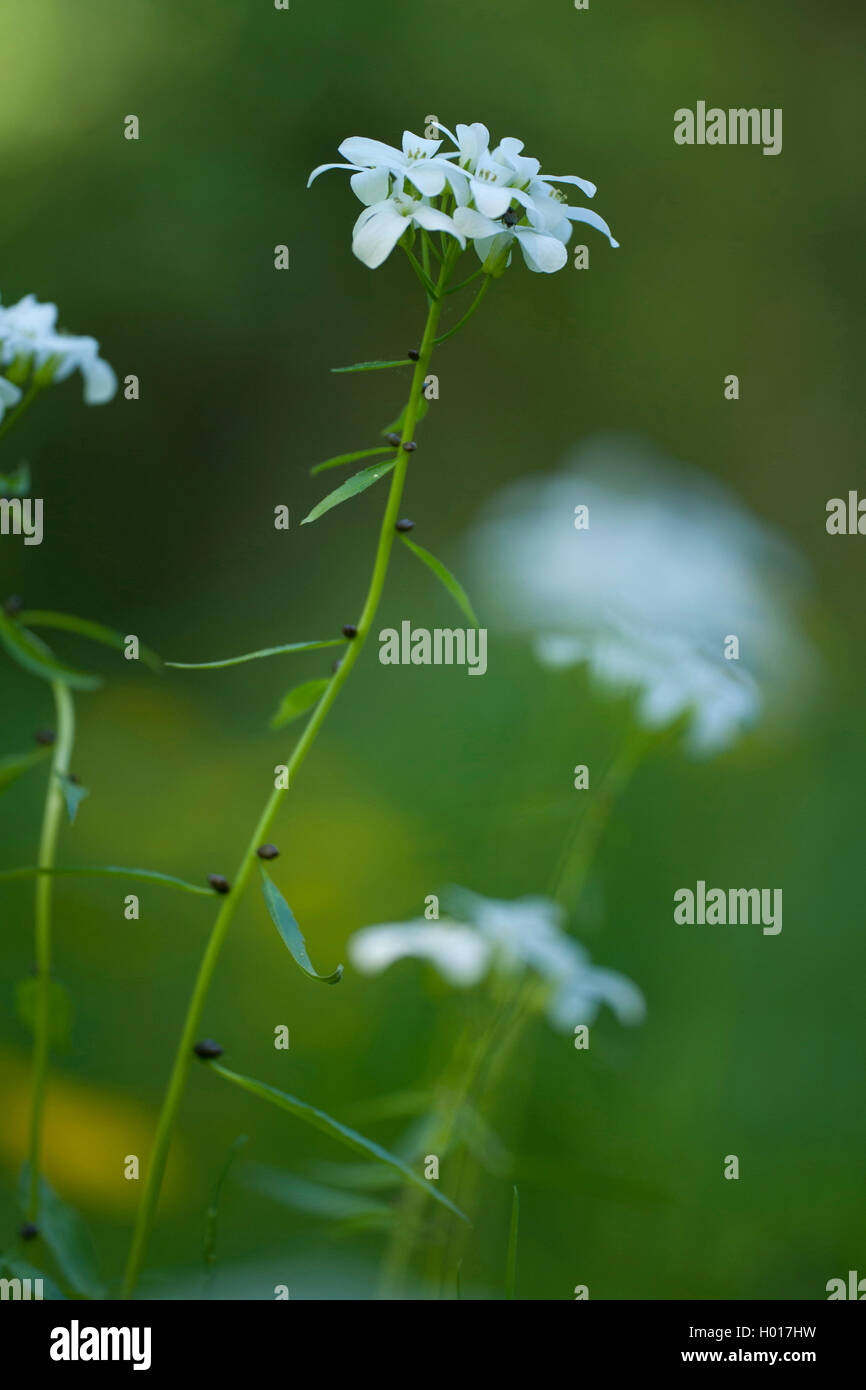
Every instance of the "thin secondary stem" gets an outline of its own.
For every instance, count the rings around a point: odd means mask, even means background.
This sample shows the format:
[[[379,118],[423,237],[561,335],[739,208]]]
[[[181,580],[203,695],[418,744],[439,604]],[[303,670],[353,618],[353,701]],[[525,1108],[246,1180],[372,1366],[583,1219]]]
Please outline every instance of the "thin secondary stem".
[[[491,276],[487,275],[481,287],[467,311],[454,326],[435,340],[436,345],[441,344],[459,331],[479,307],[490,284]]]
[[[38,1216],[43,1124],[47,1070],[50,1051],[53,881],[50,874],[38,876],[35,892],[35,971],[37,984],[32,1071],[33,1075],[29,1143],[29,1189],[27,1209],[27,1219],[34,1223]],[[68,776],[75,732],[74,704],[68,687],[60,681],[53,681],[52,687],[57,717],[57,727],[44,808],[38,858],[40,868],[47,869],[53,867],[64,805],[60,777]]]
[[[358,658],[372,626],[385,583],[410,454],[401,448],[394,471],[380,531],[372,575],[355,637],[305,727],[289,759],[286,786],[273,789],[243,855],[230,893],[224,900],[213,927],[196,978],[156,1130],[153,1149],[132,1240],[121,1296],[130,1298],[138,1280],[163,1181],[172,1136],[213,974],[225,939],[256,862],[256,849],[265,841],[290,784],[310,750],[332,706]],[[403,421],[401,443],[411,442],[442,305],[442,291],[450,276],[458,248],[456,242],[443,263],[428,314]]]

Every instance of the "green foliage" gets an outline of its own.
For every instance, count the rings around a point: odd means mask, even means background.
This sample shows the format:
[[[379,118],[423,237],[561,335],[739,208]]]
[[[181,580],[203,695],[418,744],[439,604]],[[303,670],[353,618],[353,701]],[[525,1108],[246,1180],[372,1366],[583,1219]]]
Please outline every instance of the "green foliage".
[[[387,461],[369,466],[354,475],[320,501],[303,520],[301,524],[307,524],[316,520],[331,509],[375,484],[388,474],[395,466],[396,458],[392,458]]]
[[[10,656],[26,671],[46,681],[61,681],[72,689],[91,690],[99,687],[103,683],[99,677],[74,669],[57,660],[49,648],[30,632],[20,627],[0,610],[0,640]]]
[[[47,866],[31,865],[0,871],[0,881],[11,881],[45,874],[56,876],[117,877],[151,882],[201,896],[214,897],[214,890],[191,883],[171,875],[146,869],[111,866]]]
[[[393,452],[393,446],[380,446],[364,450],[335,456],[315,466],[310,471],[311,477],[325,470],[346,464],[364,458]]]
[[[344,645],[344,639],[336,638],[292,643],[262,649],[234,657],[209,662],[193,663],[165,662],[166,666],[181,669],[216,669],[245,663],[254,660],[282,654]]]
[[[126,637],[117,631],[98,623],[69,614],[47,610],[26,610],[18,615],[18,622],[21,627],[32,628],[48,628],[67,631],[113,649],[123,651],[127,643]],[[152,670],[160,670],[163,664],[159,655],[143,644],[139,644],[139,659]]]
[[[408,358],[393,360],[375,360],[363,362],[344,367],[331,368],[332,372],[337,374],[386,369],[413,365],[412,361]]]
[[[374,1141],[370,1140],[321,1111],[287,1093],[229,1070],[215,1062],[210,1062],[210,1069],[254,1095],[284,1110],[353,1150],[375,1159],[400,1173],[406,1181],[427,1194],[468,1224],[467,1218],[450,1200],[438,1191],[435,1182],[428,1182],[399,1158]]]
[[[410,551],[416,555],[439,579],[454,599],[473,627],[479,627],[479,622],[465,591],[454,575],[430,552],[408,538],[405,534],[401,533],[400,538]]]
[[[41,747],[26,754],[10,755],[0,759],[0,793],[10,786],[25,772],[43,761],[50,756],[50,747]]]
[[[57,1195],[44,1178],[40,1178],[38,1186],[39,1198],[37,1221],[40,1236],[53,1255],[65,1279],[76,1294],[89,1299],[96,1299],[102,1296],[103,1288],[98,1270],[94,1245],[89,1229],[80,1214]],[[26,1210],[30,1184],[30,1165],[25,1163],[22,1169],[20,1187],[22,1209]]]
[[[77,782],[72,776],[57,772],[56,776],[61,788],[65,803],[70,824],[74,822],[81,802],[90,795],[89,789]]]
[[[300,684],[292,688],[283,698],[277,711],[270,721],[271,729],[276,730],[298,718],[318,702],[330,682],[328,678],[318,678]]]
[[[344,968],[341,963],[331,974],[323,975],[316,971],[311,962],[307,950],[305,940],[292,911],[279,889],[268,874],[263,864],[260,865],[265,903],[272,920],[296,964],[309,978],[329,984],[338,984],[344,974]]]

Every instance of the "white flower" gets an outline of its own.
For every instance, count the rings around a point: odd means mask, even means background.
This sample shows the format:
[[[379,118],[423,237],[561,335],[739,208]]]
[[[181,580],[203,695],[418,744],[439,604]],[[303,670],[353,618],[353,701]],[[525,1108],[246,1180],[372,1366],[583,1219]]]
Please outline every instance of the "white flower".
[[[40,303],[31,293],[9,308],[0,307],[0,364],[7,366],[14,362],[25,362],[36,372],[50,363],[54,364],[49,378],[52,383],[64,380],[75,370],[79,370],[84,380],[84,399],[87,404],[103,404],[115,395],[117,384],[115,375],[109,364],[99,357],[99,344],[93,337],[63,335],[56,330],[57,306],[50,303]]]
[[[379,974],[400,958],[422,959],[435,966],[446,982],[463,989],[476,985],[493,970],[514,978],[530,972],[547,986],[543,1004],[549,1021],[560,1031],[571,1031],[577,1024],[593,1022],[602,1003],[608,1003],[622,1024],[638,1023],[645,1017],[645,1003],[639,988],[619,973],[594,967],[586,951],[562,930],[563,910],[546,898],[528,897],[511,902],[487,899],[465,890],[452,891],[461,921],[429,922],[425,919],[363,928],[351,937],[347,948],[354,966],[364,974]]]
[[[402,192],[396,192],[391,197],[366,207],[358,218],[353,229],[353,253],[370,268],[374,269],[381,265],[410,226],[417,225],[429,231],[441,230],[455,237],[463,248],[465,240],[450,217],[421,200],[413,198]]]
[[[312,172],[308,180],[308,188],[321,172],[333,169],[348,169],[352,171],[351,187],[361,201],[368,205],[384,200],[389,195],[389,177],[409,180],[422,196],[435,197],[442,192],[454,169],[444,159],[435,157],[443,141],[425,139],[404,130],[401,151],[380,141],[354,136],[342,142],[338,149],[349,163],[320,165]]]
[[[373,268],[381,264],[401,236],[396,214],[406,217],[408,202],[420,210],[413,219],[426,230],[443,230],[459,239],[471,238],[487,273],[501,275],[509,261],[512,247],[516,241],[530,270],[549,273],[562,268],[567,260],[566,246],[575,222],[584,222],[605,233],[613,247],[618,245],[605,221],[588,208],[571,207],[554,183],[574,184],[592,198],[596,186],[577,176],[542,176],[539,161],[522,154],[523,143],[509,136],[491,151],[489,129],[479,122],[457,126],[455,135],[437,122],[437,127],[454,142],[455,149],[442,151],[442,140],[425,139],[405,130],[401,149],[358,136],[345,140],[338,148],[348,163],[319,165],[310,176],[308,186],[326,169],[349,169],[351,186],[359,200],[377,213],[372,229],[362,215],[355,227],[356,254]],[[428,200],[446,193],[453,202],[453,222],[431,221],[429,213],[445,216],[445,206],[433,210]],[[368,233],[358,246],[360,228]]]
[[[2,421],[6,409],[17,404],[21,397],[21,391],[17,386],[0,376],[0,421]]]
[[[493,504],[472,537],[476,587],[485,597],[486,610],[502,627],[531,636],[538,658],[551,668],[586,663],[598,684],[609,690],[635,693],[637,718],[648,728],[663,728],[685,715],[687,750],[707,756],[727,748],[769,706],[780,723],[785,701],[801,710],[805,691],[814,676],[815,658],[795,616],[802,588],[801,570],[789,545],[742,509],[717,483],[660,457],[639,441],[603,435],[580,448],[573,468],[513,483]],[[575,529],[577,507],[588,507],[589,529]],[[738,639],[739,658],[725,659],[728,638]]]

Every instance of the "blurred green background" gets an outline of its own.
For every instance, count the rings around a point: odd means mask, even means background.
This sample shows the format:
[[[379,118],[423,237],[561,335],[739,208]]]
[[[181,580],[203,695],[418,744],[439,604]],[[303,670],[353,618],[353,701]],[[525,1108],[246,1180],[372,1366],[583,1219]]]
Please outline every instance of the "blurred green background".
[[[863,538],[825,535],[825,502],[862,483],[862,170],[849,135],[861,117],[863,14],[849,4],[595,1],[581,14],[566,0],[293,2],[281,13],[267,1],[30,0],[4,28],[0,104],[3,193],[1,296],[6,305],[30,291],[59,304],[65,327],[97,336],[119,375],[138,374],[142,399],[85,411],[78,380],[48,394],[3,445],[3,463],[29,458],[47,516],[41,549],[2,540],[2,591],[134,631],[168,658],[193,661],[337,632],[359,614],[384,493],[374,490],[310,528],[296,524],[325,489],[306,470],[322,457],[369,444],[405,397],[401,376],[331,377],[330,365],[401,354],[418,340],[424,305],[397,255],[374,275],[349,253],[356,203],[339,173],[305,191],[306,175],[352,133],[398,143],[403,126],[483,120],[497,136],[518,134],[547,167],[592,178],[621,251],[588,232],[590,271],[532,277],[518,260],[473,322],[436,360],[442,399],[431,409],[405,499],[419,542],[457,564],[463,530],[507,479],[550,466],[597,428],[635,429],[717,477],[799,543],[816,571],[817,625],[831,670],[827,696],[797,743],[774,744],[771,730],[710,765],[661,756],[641,770],[602,849],[594,891],[575,929],[599,962],[623,970],[645,989],[649,1020],[628,1033],[605,1013],[587,1055],[537,1023],[516,1055],[494,1125],[514,1151],[521,1198],[519,1296],[566,1299],[583,1282],[593,1298],[823,1298],[826,1281],[864,1263],[862,815],[864,774]],[[332,966],[359,925],[411,917],[448,881],[502,898],[545,890],[578,805],[570,768],[611,759],[624,713],[590,695],[583,680],[542,674],[521,644],[498,643],[484,682],[444,670],[380,667],[371,643],[291,794],[277,829],[279,879],[322,966]],[[231,875],[289,740],[266,725],[287,685],[328,671],[327,652],[216,672],[147,674],[58,637],[57,650],[108,675],[103,691],[81,697],[75,771],[93,792],[60,845],[65,862],[137,863],[200,880],[213,870]],[[56,968],[77,1003],[72,1049],[56,1061],[49,1098],[48,1177],[91,1219],[107,1274],[120,1271],[136,1185],[122,1180],[123,1155],[145,1153],[211,910],[202,900],[143,890],[141,921],[125,922],[117,886],[68,881],[56,885]],[[232,1064],[349,1119],[360,1102],[436,1078],[466,1007],[414,964],[324,991],[298,975],[253,892],[229,936],[205,1019]],[[172,1172],[148,1264],[170,1293],[196,1297],[205,1209],[232,1140],[246,1131],[248,1157],[301,1173],[310,1157],[339,1158],[325,1141],[196,1070],[186,1095]],[[273,1282],[288,1282],[292,1297],[369,1297],[382,1237],[330,1241],[323,1225],[245,1190],[237,1169],[222,1197],[218,1294],[270,1298]],[[1,1231],[11,1231],[26,1102],[28,1039],[13,1013],[13,984],[31,968],[32,885],[3,886]],[[684,934],[671,923],[672,889],[696,881],[784,887],[784,933]],[[784,108],[784,152],[674,146],[673,111],[697,102]],[[486,1178],[463,1270],[467,1296],[501,1296],[511,1181]],[[449,597],[405,553],[396,554],[378,624],[451,625]],[[2,753],[20,750],[51,717],[48,687],[2,665]],[[44,779],[21,780],[0,802],[2,865],[34,861]],[[741,1156],[740,1182],[721,1179],[727,1153]],[[740,402],[722,399],[726,373],[740,375]],[[273,531],[276,504],[291,507],[291,531]],[[275,244],[290,246],[291,271],[273,270]],[[290,1053],[274,1052],[273,1028],[290,1026]],[[121,134],[128,113],[142,122],[137,144]]]

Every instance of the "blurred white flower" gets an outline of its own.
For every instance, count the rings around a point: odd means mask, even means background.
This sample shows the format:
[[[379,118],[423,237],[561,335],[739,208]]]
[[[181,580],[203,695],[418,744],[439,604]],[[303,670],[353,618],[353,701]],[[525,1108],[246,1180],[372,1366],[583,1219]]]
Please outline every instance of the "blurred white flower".
[[[349,137],[337,148],[348,162],[319,165],[309,176],[307,187],[323,172],[334,169],[352,170],[351,187],[361,201],[369,205],[388,197],[390,176],[411,182],[422,196],[438,196],[445,187],[446,181],[452,173],[452,167],[443,159],[436,156],[443,141],[426,139],[404,130],[401,151],[382,142],[364,137]]]
[[[530,972],[548,987],[544,995],[544,1008],[549,1022],[559,1031],[569,1031],[579,1024],[593,1022],[602,1003],[608,1004],[622,1024],[639,1023],[645,1016],[645,1002],[639,989],[623,975],[593,966],[586,951],[562,930],[563,910],[546,898],[528,897],[511,902],[487,899],[463,889],[451,891],[460,920],[430,922],[425,919],[366,927],[352,935],[347,948],[353,964],[363,974],[379,974],[400,958],[422,959],[433,965],[448,983],[460,988],[474,987],[493,970],[514,978]]]
[[[686,716],[685,748],[698,757],[722,751],[767,710],[779,717],[792,708],[800,709],[815,678],[816,659],[797,619],[803,591],[802,567],[789,544],[749,514],[716,481],[658,456],[648,444],[627,437],[599,436],[580,448],[566,471],[536,475],[511,485],[494,501],[471,537],[475,582],[491,624],[531,637],[540,662],[552,668],[585,663],[600,687],[636,695],[636,717],[646,728],[661,729]],[[576,508],[588,507],[589,528],[576,530]],[[725,658],[726,640],[738,638],[739,659]]]
[[[109,364],[99,357],[99,343],[92,337],[61,334],[56,330],[57,306],[51,303],[40,303],[31,293],[9,308],[0,307],[0,365],[16,364],[16,370],[25,367],[36,372],[52,363],[48,380],[53,383],[65,380],[74,370],[79,370],[83,378],[85,403],[94,405],[105,403],[115,395],[117,384],[115,375]]]
[[[0,376],[0,421],[2,421],[6,409],[17,404],[21,397],[21,391],[17,386]]]

